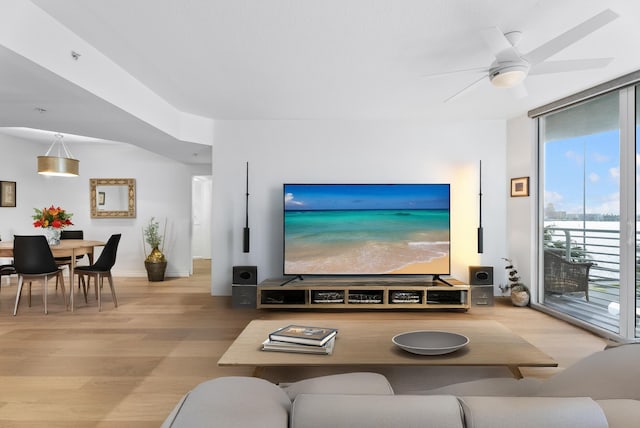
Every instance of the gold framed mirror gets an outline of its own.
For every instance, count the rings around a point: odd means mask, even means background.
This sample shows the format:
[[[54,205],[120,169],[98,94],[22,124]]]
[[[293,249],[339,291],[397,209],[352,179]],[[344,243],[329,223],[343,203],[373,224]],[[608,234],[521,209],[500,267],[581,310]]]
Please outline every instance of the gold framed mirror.
[[[136,218],[136,188],[135,179],[131,178],[90,178],[90,206],[91,218]]]

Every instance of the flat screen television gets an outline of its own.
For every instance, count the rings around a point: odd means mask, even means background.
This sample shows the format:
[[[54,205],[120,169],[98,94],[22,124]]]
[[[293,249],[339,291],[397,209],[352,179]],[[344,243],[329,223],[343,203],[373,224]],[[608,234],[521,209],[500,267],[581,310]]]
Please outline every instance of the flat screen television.
[[[283,186],[284,214],[284,274],[297,276],[308,275],[432,275],[437,276],[450,274],[450,184],[284,184]]]

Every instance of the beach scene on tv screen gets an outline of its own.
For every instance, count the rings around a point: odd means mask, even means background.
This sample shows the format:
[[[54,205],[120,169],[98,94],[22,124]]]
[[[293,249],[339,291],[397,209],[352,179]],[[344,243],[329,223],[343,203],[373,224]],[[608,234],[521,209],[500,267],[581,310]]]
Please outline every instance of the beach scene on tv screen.
[[[284,184],[284,275],[315,275],[450,274],[450,191],[447,184]]]

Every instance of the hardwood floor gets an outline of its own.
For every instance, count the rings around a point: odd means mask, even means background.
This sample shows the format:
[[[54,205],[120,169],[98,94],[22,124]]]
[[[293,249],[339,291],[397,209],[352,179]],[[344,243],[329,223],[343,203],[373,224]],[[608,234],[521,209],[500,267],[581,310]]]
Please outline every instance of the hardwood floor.
[[[103,292],[103,311],[98,313],[95,298],[85,305],[81,297],[75,298],[78,306],[74,313],[65,312],[60,294],[50,286],[49,314],[44,316],[39,285],[34,284],[32,308],[24,297],[17,317],[12,316],[16,287],[14,277],[10,286],[3,280],[0,294],[0,427],[158,427],[182,395],[200,382],[215,377],[230,375],[251,375],[251,368],[218,368],[216,362],[234,338],[251,319],[298,319],[312,317],[316,319],[492,319],[500,322],[556,359],[561,366],[557,369],[522,369],[524,376],[545,377],[604,347],[606,341],[590,333],[527,308],[515,308],[500,299],[495,307],[473,308],[468,312],[345,312],[261,311],[250,309],[231,309],[230,297],[210,297],[209,262],[200,260],[194,268],[195,274],[189,278],[170,278],[162,282],[150,283],[144,278],[115,278],[119,307],[114,309],[109,292]]]

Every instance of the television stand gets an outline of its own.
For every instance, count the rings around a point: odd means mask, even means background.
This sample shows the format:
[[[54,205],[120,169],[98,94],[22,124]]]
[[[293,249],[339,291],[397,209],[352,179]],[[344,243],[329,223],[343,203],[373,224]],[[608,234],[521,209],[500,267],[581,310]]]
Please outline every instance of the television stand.
[[[432,282],[436,283],[437,282],[439,281],[449,286],[452,286],[453,288],[453,284],[452,284],[446,280],[442,279],[439,274],[434,274],[433,277]]]
[[[257,308],[262,309],[345,309],[352,310],[389,309],[428,309],[469,310],[471,302],[471,287],[453,278],[428,280],[414,277],[381,279],[376,277],[306,277],[304,281],[294,282],[303,278],[297,276],[292,278],[278,278],[268,279],[260,283],[257,288]]]
[[[305,279],[301,276],[303,275],[297,275],[285,280],[285,281],[280,284],[280,286],[284,286],[296,280],[300,280],[301,281]]]

